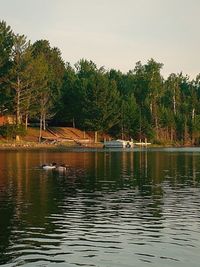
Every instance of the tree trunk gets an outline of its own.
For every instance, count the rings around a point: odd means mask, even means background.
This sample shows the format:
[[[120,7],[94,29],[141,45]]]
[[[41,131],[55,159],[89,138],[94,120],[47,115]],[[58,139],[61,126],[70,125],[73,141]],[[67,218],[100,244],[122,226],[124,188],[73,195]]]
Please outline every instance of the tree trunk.
[[[184,144],[187,144],[188,142],[188,138],[189,140],[188,136],[189,138],[188,133],[187,121],[185,121],[184,126]]]
[[[158,121],[157,114],[155,114],[155,125],[156,131],[156,135],[157,141],[159,137],[158,128]]]
[[[19,77],[17,77],[17,81],[16,96],[16,122],[17,126],[19,126],[21,122],[20,113],[20,81]]]
[[[192,111],[192,121],[194,121],[195,115],[195,108],[193,108]]]
[[[39,143],[41,143],[42,133],[42,122],[43,120],[42,119],[43,117],[41,113],[40,118],[40,125],[39,138]]]
[[[43,116],[43,130],[46,131],[46,113],[44,113]]]
[[[98,133],[99,132],[95,131],[95,135],[94,142],[97,143],[98,141]]]
[[[193,131],[192,133],[192,145],[196,144],[195,143],[195,135]]]
[[[15,138],[16,142],[20,141],[20,136],[18,135],[17,134]]]
[[[170,130],[170,137],[172,143],[173,141],[173,127],[171,125]]]
[[[153,110],[153,105],[151,101],[150,106],[150,110],[152,116]]]
[[[25,119],[25,128],[27,131],[28,125],[28,114],[26,112]]]
[[[174,113],[176,116],[176,89],[174,86],[174,90],[173,101],[173,107]]]
[[[122,126],[121,133],[121,137],[123,141],[124,138],[124,127]]]
[[[75,120],[73,116],[73,122],[72,120],[73,128],[75,128]]]
[[[191,133],[192,139],[192,145],[196,144],[195,143],[195,138],[194,127],[192,127],[192,135]],[[192,111],[192,125],[194,125],[195,121],[195,108],[193,108]]]
[[[157,107],[156,100],[154,101],[152,101],[152,116],[154,125],[156,132],[156,138],[158,141],[158,120],[157,111]]]

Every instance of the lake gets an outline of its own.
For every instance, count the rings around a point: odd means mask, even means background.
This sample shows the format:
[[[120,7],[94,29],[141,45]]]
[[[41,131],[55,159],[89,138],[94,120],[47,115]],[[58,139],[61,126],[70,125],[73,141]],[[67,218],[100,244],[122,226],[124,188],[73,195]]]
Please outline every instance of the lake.
[[[76,150],[67,152],[45,151],[0,151],[0,265],[9,267],[13,266],[58,266],[131,267],[161,267],[165,266],[198,267],[200,260],[200,149],[189,148],[171,149],[160,149],[108,150]],[[41,164],[50,162],[65,163],[69,165],[66,173],[59,173],[55,171],[46,171],[40,168]]]

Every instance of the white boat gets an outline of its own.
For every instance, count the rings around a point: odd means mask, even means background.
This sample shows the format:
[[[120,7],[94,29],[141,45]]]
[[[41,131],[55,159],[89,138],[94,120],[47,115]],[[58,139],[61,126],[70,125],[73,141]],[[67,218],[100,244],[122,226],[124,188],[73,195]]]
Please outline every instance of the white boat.
[[[104,143],[104,147],[107,148],[129,148],[133,147],[133,142],[124,140],[116,139],[118,140],[105,141]]]

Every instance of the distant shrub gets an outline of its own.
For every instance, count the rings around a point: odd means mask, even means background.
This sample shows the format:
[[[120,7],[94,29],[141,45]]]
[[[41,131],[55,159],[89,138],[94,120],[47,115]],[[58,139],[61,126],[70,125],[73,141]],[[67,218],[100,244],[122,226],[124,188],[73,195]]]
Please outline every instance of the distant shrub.
[[[14,139],[17,135],[20,136],[25,136],[26,134],[26,130],[24,125],[18,125],[18,126],[14,124],[6,124],[0,127],[0,135],[6,138],[10,139]]]

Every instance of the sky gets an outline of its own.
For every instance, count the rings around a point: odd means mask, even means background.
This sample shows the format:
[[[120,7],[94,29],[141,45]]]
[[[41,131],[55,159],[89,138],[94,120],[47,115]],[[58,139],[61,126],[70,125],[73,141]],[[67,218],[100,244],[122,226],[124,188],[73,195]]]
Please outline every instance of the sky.
[[[99,67],[103,66],[108,70],[112,68],[126,72],[134,69],[136,62],[140,61],[145,64],[152,58],[159,62],[164,64],[162,74],[166,77],[171,73],[179,73],[188,74],[191,78],[195,78],[200,72],[200,36],[199,32],[200,20],[200,0],[0,0],[0,20],[4,20],[12,28],[15,33],[24,34],[32,43],[41,39],[45,39],[49,40],[52,47],[58,47],[61,51],[64,61],[69,62],[73,65],[78,61],[83,58],[93,61]]]

